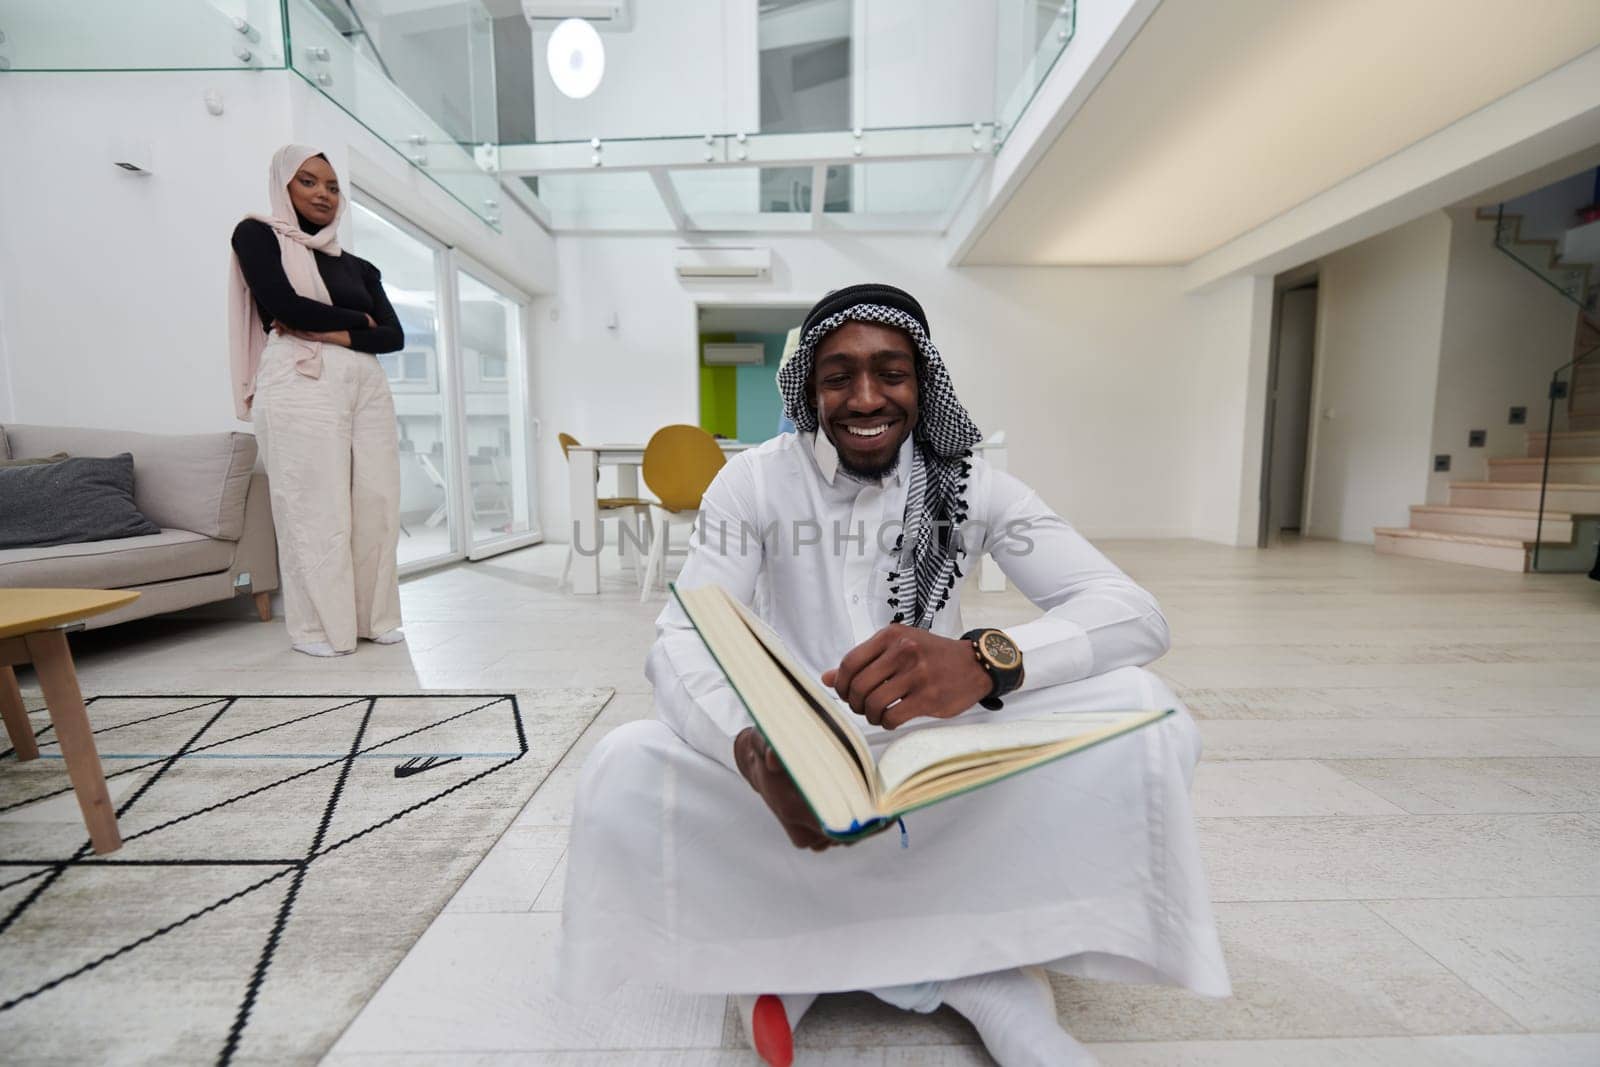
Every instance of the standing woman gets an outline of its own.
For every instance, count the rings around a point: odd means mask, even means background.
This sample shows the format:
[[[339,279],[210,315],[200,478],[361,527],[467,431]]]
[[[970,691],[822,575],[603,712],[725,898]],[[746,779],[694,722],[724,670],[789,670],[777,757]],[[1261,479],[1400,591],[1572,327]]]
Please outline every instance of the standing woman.
[[[345,204],[336,174],[324,155],[305,145],[286,145],[272,157],[268,215],[250,214],[233,230],[233,283],[230,295],[230,353],[237,416],[252,419],[269,478],[289,636],[295,650],[318,657],[352,653],[359,637],[387,645],[403,640],[396,563],[399,522],[398,440],[393,401],[385,374],[374,355],[403,348],[403,332],[374,265],[340,249],[336,235]]]

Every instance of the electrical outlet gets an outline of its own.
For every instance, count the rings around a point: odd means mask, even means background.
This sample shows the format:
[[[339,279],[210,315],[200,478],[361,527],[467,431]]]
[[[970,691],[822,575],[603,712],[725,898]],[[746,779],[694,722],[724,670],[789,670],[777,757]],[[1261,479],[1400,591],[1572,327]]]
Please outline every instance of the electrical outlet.
[[[1522,425],[1526,424],[1527,409],[1523,406],[1514,406],[1509,409],[1508,423],[1511,425]]]
[[[1434,463],[1433,470],[1437,473],[1451,471],[1451,456],[1447,454],[1440,454],[1434,456]]]
[[[1469,447],[1474,448],[1484,447],[1486,444],[1486,430],[1471,430],[1469,433]]]

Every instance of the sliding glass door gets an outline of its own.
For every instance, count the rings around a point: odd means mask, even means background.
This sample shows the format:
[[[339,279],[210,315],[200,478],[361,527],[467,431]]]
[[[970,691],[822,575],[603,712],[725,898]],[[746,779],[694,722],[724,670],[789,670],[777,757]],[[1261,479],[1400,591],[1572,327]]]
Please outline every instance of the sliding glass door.
[[[401,507],[400,567],[403,574],[461,558],[483,558],[539,539],[532,474],[523,322],[528,300],[513,288],[373,200],[359,193],[352,203],[352,251],[377,265],[407,338],[403,350],[379,356],[394,397],[400,449]]]
[[[403,350],[378,356],[393,393],[400,442],[401,530],[398,558],[402,571],[459,557],[459,510],[452,484],[455,468],[448,397],[450,364],[444,337],[443,261],[446,247],[369,201],[358,199],[351,204],[353,251],[378,266],[386,293],[397,312],[406,337]]]
[[[481,266],[460,261],[456,275],[465,452],[466,522],[469,556],[476,559],[514,544],[526,543],[535,530],[525,361],[518,357],[524,350],[523,317],[528,304]]]

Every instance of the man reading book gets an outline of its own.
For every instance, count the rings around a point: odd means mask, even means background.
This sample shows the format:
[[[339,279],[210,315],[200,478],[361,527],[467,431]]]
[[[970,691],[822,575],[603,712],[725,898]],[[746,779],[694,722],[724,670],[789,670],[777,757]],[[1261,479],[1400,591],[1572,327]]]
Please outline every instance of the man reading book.
[[[927,1012],[947,1003],[971,1022],[1001,1065],[1093,1062],[1060,1025],[1045,971],[1125,981],[1167,982],[1219,997],[1229,991],[1196,846],[1187,788],[1200,750],[1196,728],[1168,687],[1143,667],[1168,649],[1168,628],[1154,600],[1020,482],[972,453],[981,436],[959,401],[918,301],[890,285],[858,285],[832,292],[808,312],[797,347],[777,375],[786,413],[797,428],[733,458],[708,489],[679,588],[718,585],[764,620],[797,661],[850,706],[875,752],[908,730],[1113,710],[1176,708],[1176,713],[1123,737],[908,814],[899,830],[841,844],[824,829],[676,599],[662,612],[645,671],[654,688],[656,719],[622,725],[603,739],[585,765],[575,803],[564,918],[563,969],[573,991],[602,991],[628,981],[739,996],[747,1032],[767,1063],[789,1062],[793,1028],[819,992],[866,990],[903,1009]],[[1002,628],[969,629],[961,617],[961,580],[986,552],[1043,614]]]

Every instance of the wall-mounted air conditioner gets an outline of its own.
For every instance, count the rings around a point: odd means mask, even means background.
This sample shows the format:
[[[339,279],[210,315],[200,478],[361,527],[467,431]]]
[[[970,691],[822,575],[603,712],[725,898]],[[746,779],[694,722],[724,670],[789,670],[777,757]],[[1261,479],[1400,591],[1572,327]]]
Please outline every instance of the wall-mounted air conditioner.
[[[771,249],[754,247],[722,247],[680,246],[674,252],[675,271],[682,279],[730,279],[735,278],[764,279],[771,276]]]
[[[729,365],[762,365],[765,361],[765,346],[760,343],[708,343],[703,346],[703,364],[714,366]]]
[[[558,22],[571,18],[580,18],[589,21],[598,30],[627,30],[632,28],[633,0],[522,0],[522,9],[526,20],[533,29],[549,31]]]

